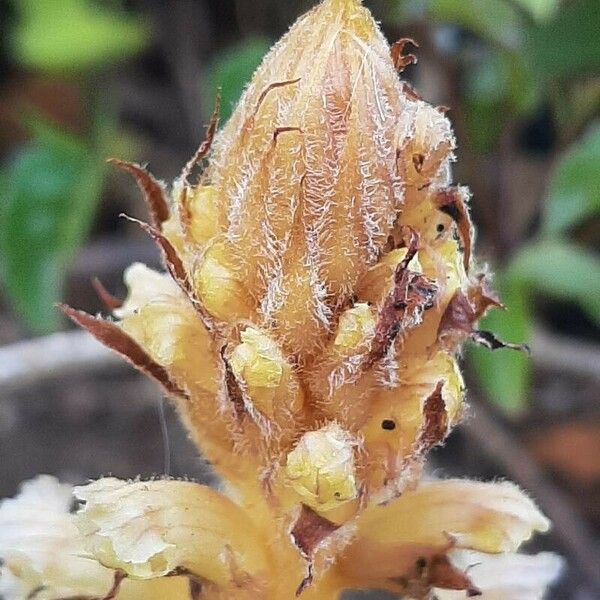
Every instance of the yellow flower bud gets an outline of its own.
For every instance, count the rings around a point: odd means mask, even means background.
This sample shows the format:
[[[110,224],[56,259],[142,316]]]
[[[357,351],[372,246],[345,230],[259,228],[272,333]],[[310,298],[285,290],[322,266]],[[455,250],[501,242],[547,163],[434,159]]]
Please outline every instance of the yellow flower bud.
[[[333,308],[351,296],[357,279],[367,270],[385,245],[403,200],[403,185],[397,170],[398,120],[407,105],[387,45],[368,10],[357,1],[326,0],[299,20],[258,69],[229,121],[215,141],[214,156],[206,176],[228,202],[229,223],[225,234],[232,243],[232,257],[260,305],[265,305],[289,351],[299,352],[303,364],[327,337]]]
[[[217,393],[219,376],[212,348],[213,341],[194,309],[189,303],[173,301],[155,301],[145,305],[121,322],[122,329],[140,345],[156,363],[166,368],[178,383],[196,386],[213,393]],[[202,357],[202,368],[198,370],[198,357]]]
[[[358,495],[355,473],[354,451],[356,443],[350,434],[342,429],[337,423],[333,422],[318,430],[305,433],[296,446],[288,455],[285,470],[287,479],[292,488],[302,497],[304,503],[316,510],[325,511],[338,507],[342,503],[355,499]]]
[[[340,317],[336,336],[334,341],[334,345],[339,352],[346,353],[355,350],[366,343],[373,335],[375,331],[376,318],[368,304],[364,303],[358,303],[351,308],[346,310]]]
[[[201,185],[189,191],[190,196],[188,201],[191,221],[190,224],[190,233],[193,241],[200,245],[204,245],[221,232],[225,223],[225,214],[223,210],[224,203],[218,190],[213,186],[203,186]]]
[[[129,291],[127,301],[113,313],[121,319],[120,327],[141,346],[156,363],[166,368],[176,381],[184,387],[197,385],[201,388],[216,393],[219,376],[214,358],[211,353],[213,341],[193,307],[175,282],[170,276],[156,272],[137,262],[126,271],[125,278]],[[204,356],[203,369],[197,370],[196,356]]]
[[[232,267],[228,253],[228,246],[222,243],[216,243],[208,248],[194,274],[194,286],[206,309],[215,317],[225,322],[234,322],[240,319],[249,319],[254,308],[254,303],[251,296],[239,276]]]
[[[375,393],[367,419],[360,429],[364,442],[367,465],[367,479],[378,486],[385,481],[391,482],[400,475],[402,466],[415,450],[419,433],[425,422],[424,408],[425,402],[435,390],[438,382],[442,381],[441,395],[445,414],[441,417],[447,422],[446,431],[455,424],[462,412],[464,396],[464,383],[455,359],[445,352],[438,352],[433,356],[415,356],[398,372],[399,384],[396,388],[379,390]]]
[[[419,231],[421,243],[427,245],[436,245],[448,239],[452,233],[453,225],[453,221],[451,217],[441,211],[434,206],[428,197],[427,198],[406,207],[403,211],[400,220],[400,224],[409,226],[418,231]]]
[[[280,413],[285,413],[285,418],[289,419],[290,412],[297,412],[301,405],[301,394],[298,383],[289,364],[285,359],[279,347],[270,337],[256,328],[248,327],[241,334],[241,344],[235,347],[229,359],[232,370],[238,379],[246,386],[248,394],[256,407],[267,416],[273,417]],[[285,425],[289,427],[289,422]]]
[[[450,178],[450,164],[455,143],[450,123],[441,111],[422,101],[418,100],[411,104],[404,118],[410,117],[410,134],[405,141],[399,163],[400,170],[407,185],[419,190],[435,181],[439,185],[448,185]]]

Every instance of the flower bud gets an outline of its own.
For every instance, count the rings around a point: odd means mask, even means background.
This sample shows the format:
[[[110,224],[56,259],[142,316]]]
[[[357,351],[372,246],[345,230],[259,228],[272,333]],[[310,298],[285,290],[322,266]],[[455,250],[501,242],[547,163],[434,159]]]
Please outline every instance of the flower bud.
[[[229,359],[232,370],[238,379],[246,386],[247,392],[255,406],[267,416],[274,417],[278,411],[286,412],[289,420],[289,413],[298,411],[301,404],[301,398],[299,385],[292,372],[291,366],[285,359],[276,343],[267,335],[255,328],[248,327],[241,334],[241,344],[235,347]]]
[[[184,386],[196,385],[215,394],[217,390],[218,373],[215,361],[211,357],[212,339],[192,306],[171,277],[154,271],[139,263],[129,268],[124,276],[129,289],[129,295],[122,307],[114,311],[115,315],[121,318],[120,327],[141,346],[156,363],[166,368],[174,379]],[[197,369],[196,356],[205,356],[202,370]]]
[[[444,434],[455,424],[461,414],[464,397],[464,383],[456,362],[452,356],[444,352],[438,352],[433,356],[415,356],[398,372],[399,386],[391,389],[381,389],[375,393],[366,421],[360,429],[364,442],[367,460],[367,477],[376,489],[386,481],[392,481],[400,474],[402,465],[417,449],[419,433],[426,423],[425,404],[441,380],[441,397],[444,414],[440,415],[441,420],[446,423]]]
[[[229,323],[242,319],[247,319],[251,316],[254,306],[252,298],[240,277],[233,269],[228,252],[228,248],[225,244],[216,243],[208,248],[194,274],[194,286],[205,307],[210,314],[223,321]]]
[[[441,111],[422,101],[418,100],[411,103],[406,112],[410,114],[410,132],[404,139],[399,160],[399,169],[408,187],[419,191],[436,180],[438,184],[447,184],[450,163],[453,158],[452,152],[455,146],[455,142],[450,123]]]
[[[225,215],[223,209],[224,203],[219,192],[214,186],[208,185],[201,185],[188,190],[187,210],[189,210],[189,233],[193,242],[199,245],[204,245],[217,235],[222,232],[225,224]]]
[[[340,352],[345,354],[353,351],[366,343],[375,334],[376,318],[368,304],[364,303],[358,303],[351,308],[346,310],[340,317],[336,336],[334,342],[334,347]]]
[[[288,351],[299,354],[299,363],[304,364],[328,337],[334,309],[351,296],[357,280],[381,253],[402,205],[403,185],[397,171],[398,118],[406,104],[388,46],[367,9],[355,0],[326,0],[299,20],[262,62],[230,120],[216,140],[207,177],[227,201],[228,226],[225,236],[231,244],[232,259],[259,305],[265,307],[265,318],[273,322]]]
[[[337,423],[333,422],[318,430],[305,433],[296,446],[288,455],[285,471],[287,479],[291,486],[302,498],[304,503],[316,510],[325,511],[335,508],[345,502],[355,499],[358,495],[355,470],[354,450],[356,443],[349,433],[343,430]]]

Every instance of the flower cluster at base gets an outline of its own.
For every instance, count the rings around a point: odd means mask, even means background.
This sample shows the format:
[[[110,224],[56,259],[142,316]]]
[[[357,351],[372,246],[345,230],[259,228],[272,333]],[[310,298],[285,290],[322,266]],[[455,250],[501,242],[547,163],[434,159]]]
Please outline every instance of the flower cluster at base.
[[[278,531],[258,528],[252,514],[230,499],[208,487],[190,482],[173,480],[129,481],[107,478],[73,489],[47,475],[25,483],[20,494],[0,505],[0,593],[5,600],[71,600],[152,600],[294,598],[294,559],[277,555]],[[512,484],[449,480],[422,483],[390,504],[366,509],[352,526],[326,527],[311,512],[306,531],[294,531],[298,542],[309,544],[325,535],[338,535],[345,528],[350,528],[332,544],[323,543],[325,555],[343,547],[335,563],[322,565],[320,577],[304,590],[303,597],[313,599],[335,598],[345,588],[384,588],[412,598],[426,598],[431,591],[439,599],[454,600],[478,595],[485,600],[533,600],[542,598],[547,585],[556,578],[561,568],[561,559],[549,553],[527,556],[513,553],[535,531],[545,531],[549,524],[530,499]],[[76,512],[69,511],[74,497],[82,503]],[[292,570],[287,574],[279,570],[284,563]]]
[[[550,525],[531,500],[513,484],[425,480],[422,475],[427,452],[442,443],[464,413],[464,386],[456,357],[467,339],[495,349],[504,345],[490,333],[477,330],[477,321],[488,309],[501,306],[474,265],[467,190],[451,183],[454,138],[443,109],[429,106],[397,75],[413,58],[403,54],[405,39],[390,48],[360,0],[325,0],[299,20],[265,58],[227,125],[217,134],[217,107],[205,141],[169,190],[138,165],[113,161],[134,176],[149,206],[150,224],[138,222],[163,252],[166,274],[135,264],[126,273],[129,297],[121,302],[98,286],[115,319],[101,319],[64,306],[67,315],[159,383],[175,404],[195,443],[224,481],[222,493],[192,482],[171,480],[131,481],[105,478],[73,490],[45,476],[26,484],[19,496],[0,505],[0,588],[6,600],[195,599],[335,600],[347,588],[380,588],[406,598],[537,599],[558,575],[561,560],[550,554],[523,557],[515,554],[521,544]],[[190,184],[195,168],[206,161],[200,176]]]

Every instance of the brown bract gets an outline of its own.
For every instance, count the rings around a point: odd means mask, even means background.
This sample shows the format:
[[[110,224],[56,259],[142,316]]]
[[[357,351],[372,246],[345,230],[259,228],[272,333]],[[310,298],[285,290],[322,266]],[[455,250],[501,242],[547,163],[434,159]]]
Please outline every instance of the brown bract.
[[[473,235],[473,227],[467,205],[467,200],[469,196],[468,188],[463,187],[449,187],[439,191],[434,200],[434,205],[446,214],[450,216],[457,225],[463,247],[463,258],[465,270],[468,274],[471,261]]]
[[[485,280],[481,277],[477,285],[471,287],[466,294],[459,290],[455,294],[446,308],[439,325],[437,339],[443,345],[455,345],[466,338],[470,338],[475,342],[488,348],[494,350],[506,348],[529,353],[529,347],[525,344],[516,344],[505,342],[497,338],[493,332],[478,330],[474,327],[478,321],[487,311],[491,307],[503,307],[496,297],[488,292]]]
[[[424,421],[415,444],[417,452],[424,454],[443,441],[448,433],[448,416],[445,403],[442,396],[443,381],[440,381],[433,392],[426,399],[423,407]]]
[[[409,264],[417,253],[419,242],[418,236],[415,231],[409,230],[408,250],[406,256],[397,266],[394,275],[393,289],[384,301],[381,307],[369,358],[369,364],[373,364],[384,357],[397,336],[420,324],[424,311],[432,307],[438,287],[436,283],[424,276],[409,269]]]
[[[170,212],[169,205],[164,184],[160,182],[142,166],[113,158],[108,160],[109,163],[132,175],[135,179],[138,186],[146,203],[152,224],[156,228],[160,228],[163,222],[169,218]]]
[[[75,323],[88,331],[99,341],[122,356],[135,367],[158,382],[168,394],[185,398],[187,394],[171,380],[167,370],[153,361],[143,348],[114,323],[110,321],[95,317],[85,312],[76,310],[66,305],[59,305],[60,309]]]

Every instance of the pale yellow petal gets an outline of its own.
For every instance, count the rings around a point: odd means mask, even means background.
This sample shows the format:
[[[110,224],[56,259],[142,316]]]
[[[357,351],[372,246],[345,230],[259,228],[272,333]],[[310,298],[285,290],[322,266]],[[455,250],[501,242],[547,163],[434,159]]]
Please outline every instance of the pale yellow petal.
[[[360,585],[383,583],[393,578],[399,578],[413,571],[418,561],[445,554],[452,548],[466,548],[491,553],[513,552],[536,532],[548,531],[549,523],[530,498],[511,482],[483,483],[465,480],[423,482],[415,491],[407,491],[399,498],[386,505],[368,507],[358,520],[357,536],[340,561],[339,568],[350,578]]]
[[[212,489],[191,482],[168,480],[127,482],[112,478],[106,478],[75,489],[76,496],[85,503],[78,513],[78,526],[85,536],[87,548],[103,564],[114,569],[121,569],[132,577],[145,579],[165,576],[181,568],[220,586],[228,586],[238,572],[247,574],[250,579],[261,580],[267,575],[268,568],[263,540],[246,513],[232,502]]]
[[[531,499],[514,484],[510,482],[485,483],[465,480],[447,480],[423,483],[414,491],[408,491],[398,499],[385,506],[370,508],[362,517],[359,523],[359,534],[375,539],[381,544],[419,543],[443,546],[450,538],[460,547],[471,548],[488,552],[513,552],[536,531],[543,532],[549,530],[549,521],[539,510]]]
[[[112,584],[112,572],[86,556],[83,540],[76,526],[74,516],[69,512],[73,499],[71,486],[59,483],[55,478],[43,475],[22,485],[20,494],[14,498],[3,500],[0,506],[0,592],[6,600],[24,600],[37,588],[44,587],[43,595],[35,596],[45,600],[79,596],[104,596]]]
[[[182,299],[183,295],[177,284],[168,274],[158,272],[141,263],[134,263],[125,271],[124,279],[129,291],[126,300],[122,306],[114,311],[115,316],[121,319],[132,315],[142,307],[152,302],[161,301],[165,302]]]

